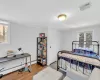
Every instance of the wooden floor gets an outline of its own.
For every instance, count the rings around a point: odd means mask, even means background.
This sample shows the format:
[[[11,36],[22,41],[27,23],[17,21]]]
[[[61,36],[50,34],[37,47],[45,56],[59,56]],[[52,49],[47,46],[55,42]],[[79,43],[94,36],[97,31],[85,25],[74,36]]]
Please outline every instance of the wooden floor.
[[[32,80],[33,75],[34,75],[46,67],[43,67],[37,64],[33,64],[32,67],[32,72],[31,73],[27,72],[23,72],[18,74],[18,72],[17,71],[7,75],[0,79],[1,80]]]

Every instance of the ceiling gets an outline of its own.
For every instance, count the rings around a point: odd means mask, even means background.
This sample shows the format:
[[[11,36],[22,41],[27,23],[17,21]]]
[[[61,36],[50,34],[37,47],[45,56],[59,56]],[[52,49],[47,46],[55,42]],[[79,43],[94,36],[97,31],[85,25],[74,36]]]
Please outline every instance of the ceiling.
[[[0,19],[14,22],[28,26],[35,27],[33,26],[40,27],[50,27],[60,29],[64,29],[75,28],[82,27],[90,25],[99,24],[100,22],[100,8],[99,10],[100,4],[100,0],[0,0]],[[89,8],[83,11],[80,11],[79,7],[84,4],[88,2],[91,2],[92,6]],[[60,14],[63,13],[67,15],[67,19],[63,22],[59,21],[57,18],[58,15]]]

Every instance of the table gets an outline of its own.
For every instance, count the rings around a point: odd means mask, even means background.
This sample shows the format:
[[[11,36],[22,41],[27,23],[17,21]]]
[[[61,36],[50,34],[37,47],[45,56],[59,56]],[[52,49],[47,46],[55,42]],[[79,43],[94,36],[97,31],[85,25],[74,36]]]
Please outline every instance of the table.
[[[0,63],[2,63],[14,60],[18,59],[25,58],[26,62],[24,63],[27,63],[27,58],[30,57],[30,63],[29,61],[30,65],[30,70],[32,70],[31,65],[31,55],[27,53],[23,53],[21,54],[15,55],[12,57],[6,57],[8,56],[2,57],[0,59]]]

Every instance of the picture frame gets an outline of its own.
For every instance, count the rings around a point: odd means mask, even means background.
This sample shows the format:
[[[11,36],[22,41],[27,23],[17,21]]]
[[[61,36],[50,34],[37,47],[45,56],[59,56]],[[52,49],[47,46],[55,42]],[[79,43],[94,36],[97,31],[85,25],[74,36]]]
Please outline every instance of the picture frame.
[[[40,37],[42,38],[45,37],[45,33],[40,33],[39,36]]]

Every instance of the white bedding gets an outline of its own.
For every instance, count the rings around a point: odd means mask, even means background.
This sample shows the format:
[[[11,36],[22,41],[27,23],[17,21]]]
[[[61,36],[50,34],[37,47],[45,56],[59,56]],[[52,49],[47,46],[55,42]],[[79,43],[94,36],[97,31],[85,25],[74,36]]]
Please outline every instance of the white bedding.
[[[94,68],[94,70],[93,70],[91,75],[90,76],[89,80],[100,80],[100,69],[98,68]]]
[[[89,78],[84,76],[85,75],[82,76],[81,74],[81,77],[79,73],[70,71],[70,75],[69,73],[63,80],[100,80],[100,69],[98,68],[94,68],[94,71],[93,69],[91,76],[90,74]]]

